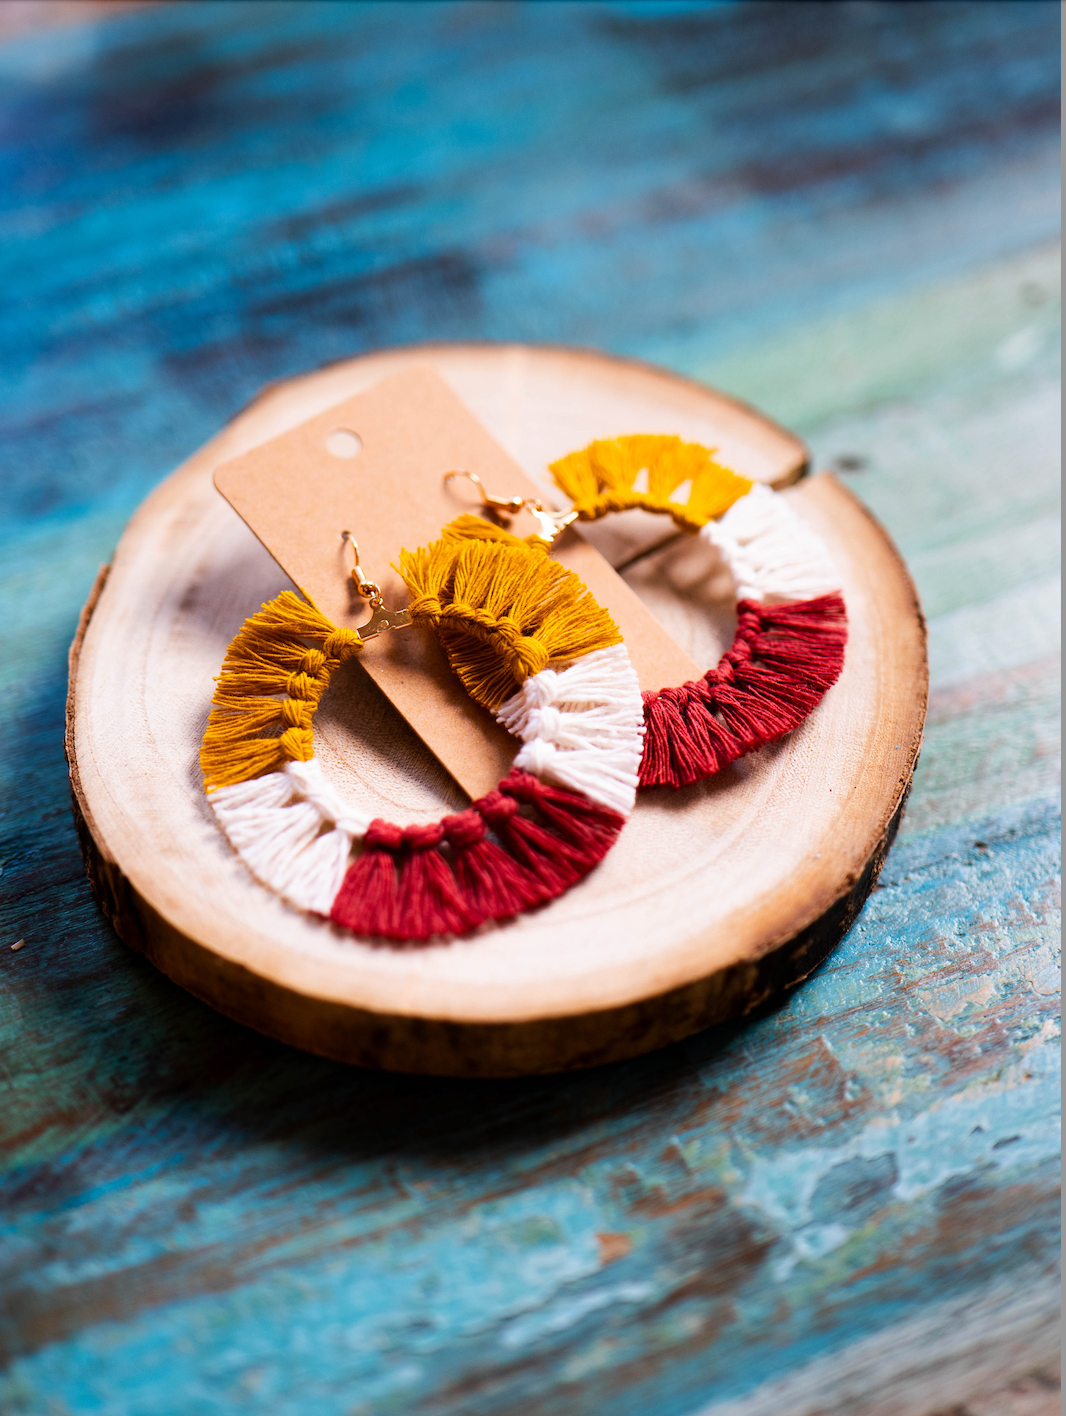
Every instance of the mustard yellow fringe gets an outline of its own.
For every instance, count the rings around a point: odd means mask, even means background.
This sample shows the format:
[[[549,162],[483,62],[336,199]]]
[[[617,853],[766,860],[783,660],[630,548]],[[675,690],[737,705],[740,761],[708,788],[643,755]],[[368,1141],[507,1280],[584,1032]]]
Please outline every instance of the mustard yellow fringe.
[[[440,540],[417,552],[402,551],[398,570],[410,591],[412,617],[435,625],[452,666],[475,701],[493,710],[516,692],[523,680],[554,662],[571,661],[586,654],[621,642],[621,636],[609,613],[600,607],[576,574],[547,557],[543,541],[537,548],[477,517],[465,516],[445,528]]]
[[[457,518],[442,530],[441,542],[457,542],[470,540],[493,541],[539,551],[546,555],[550,550],[550,544],[536,533],[524,538],[519,537],[485,518],[471,514],[464,514]]]
[[[721,516],[732,504],[751,489],[753,483],[715,462],[709,450],[698,444],[683,442],[678,436],[636,435],[598,441],[549,465],[558,486],[571,501],[581,520],[592,521],[612,512],[639,507],[652,512],[669,514],[680,528],[694,533],[712,519]],[[647,492],[633,490],[634,483],[643,469],[647,472]],[[674,499],[689,483],[688,498]]]
[[[364,643],[356,631],[339,628],[308,602],[288,590],[266,604],[243,625],[229,647],[218,680],[199,760],[208,792],[278,769],[288,760],[309,760],[313,755],[312,717],[333,672],[343,660],[360,651]]]

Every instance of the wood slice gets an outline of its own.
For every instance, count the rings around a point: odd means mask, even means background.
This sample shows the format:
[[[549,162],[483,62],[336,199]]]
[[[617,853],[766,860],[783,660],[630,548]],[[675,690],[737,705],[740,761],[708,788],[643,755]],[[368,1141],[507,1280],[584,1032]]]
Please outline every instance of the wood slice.
[[[790,736],[690,789],[644,793],[616,848],[586,882],[542,911],[453,943],[405,949],[368,945],[286,906],[249,876],[217,828],[201,788],[197,761],[215,674],[241,620],[289,582],[212,485],[214,467],[412,361],[432,363],[529,473],[596,436],[662,430],[717,445],[737,469],[781,485],[803,470],[803,447],[771,423],[706,388],[641,365],[574,350],[482,346],[426,346],[356,359],[271,388],[155,491],[136,513],[86,609],[72,653],[67,750],[89,877],[118,934],[177,982],[226,1015],[301,1048],[360,1065],[459,1076],[504,1076],[588,1066],[641,1053],[750,1010],[807,975],[832,949],[864,903],[898,824],[920,746],[927,687],[924,628],[912,582],[885,532],[831,476],[809,477],[783,493],[828,542],[842,573],[851,625],[845,672],[812,716]],[[339,671],[316,719],[317,755],[334,781],[395,822],[427,821],[463,805],[464,796],[356,662]],[[735,618],[724,586],[708,583],[702,543],[686,540],[630,564],[624,576],[696,661],[711,665],[731,639]],[[617,566],[661,533],[631,519],[621,530],[597,526],[592,537]]]

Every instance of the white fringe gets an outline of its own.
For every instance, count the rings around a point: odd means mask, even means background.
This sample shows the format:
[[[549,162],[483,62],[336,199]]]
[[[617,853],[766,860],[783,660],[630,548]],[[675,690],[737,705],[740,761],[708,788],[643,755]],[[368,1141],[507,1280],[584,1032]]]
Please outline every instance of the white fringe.
[[[644,726],[643,703],[637,677],[623,644],[589,654],[564,671],[544,670],[527,679],[518,693],[501,706],[496,719],[524,743],[514,765],[628,816],[634,807],[643,744]]]
[[[318,763],[314,760],[307,762],[289,762],[283,770],[214,791],[208,799],[224,833],[255,877],[300,908],[328,915],[345,875],[354,838],[363,836],[371,817],[348,807],[327,781]]]
[[[515,765],[627,815],[634,806],[644,729],[643,705],[637,679],[623,645],[589,654],[561,673],[548,669],[528,679],[519,693],[501,707],[498,720],[524,741]],[[348,805],[327,781],[317,760],[288,763],[284,769],[209,793],[208,800],[225,835],[253,875],[293,905],[328,916],[348,868],[353,842],[363,836],[372,816]]]
[[[812,599],[841,590],[841,580],[824,541],[793,513],[785,499],[763,484],[758,484],[735,502],[719,520],[707,523],[699,534],[718,550],[733,576],[737,598],[766,603]]]

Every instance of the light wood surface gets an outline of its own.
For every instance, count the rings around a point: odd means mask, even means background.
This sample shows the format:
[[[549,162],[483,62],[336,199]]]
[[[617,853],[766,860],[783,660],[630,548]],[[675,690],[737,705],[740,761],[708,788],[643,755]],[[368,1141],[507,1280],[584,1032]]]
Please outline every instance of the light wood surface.
[[[926,682],[923,630],[910,581],[881,529],[831,477],[816,477],[784,493],[828,541],[842,571],[852,625],[845,672],[810,720],[789,737],[689,790],[644,794],[618,845],[591,878],[546,909],[468,938],[409,951],[369,946],[285,905],[250,878],[217,829],[200,786],[196,757],[216,671],[241,620],[287,580],[211,483],[218,463],[378,378],[404,355],[354,360],[269,392],[160,487],[133,517],[90,619],[74,668],[73,746],[78,799],[98,854],[96,877],[108,876],[117,929],[174,979],[231,1016],[293,1043],[337,1058],[402,1070],[491,1075],[572,1067],[646,1050],[756,1005],[803,976],[826,954],[865,898],[898,816],[920,745]],[[589,353],[442,347],[421,352],[530,468],[553,450],[633,427],[677,430],[710,443],[719,442],[722,401],[707,391]],[[356,664],[333,684],[316,720],[317,753],[331,779],[389,820],[429,820],[461,804],[461,792]],[[684,543],[639,560],[626,575],[693,659],[711,664],[731,636],[731,601],[707,596],[708,570],[699,543]]]

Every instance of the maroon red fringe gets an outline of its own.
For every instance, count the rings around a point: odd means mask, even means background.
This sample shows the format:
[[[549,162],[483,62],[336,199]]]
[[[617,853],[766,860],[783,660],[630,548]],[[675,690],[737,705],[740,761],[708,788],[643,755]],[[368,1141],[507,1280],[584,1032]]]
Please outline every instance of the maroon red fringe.
[[[349,867],[328,917],[360,936],[418,943],[439,935],[460,935],[490,920],[503,920],[561,895],[590,872],[609,851],[625,822],[622,816],[577,794],[544,784],[530,774],[515,770],[493,791],[466,810],[432,825],[401,828],[378,819],[367,828],[362,855]],[[534,817],[521,814],[522,805],[532,810]]]
[[[639,780],[639,787],[690,785],[718,771],[728,763],[779,738],[804,721],[842,670],[847,633],[846,608],[840,595],[829,595],[806,601],[767,606],[748,600],[738,602],[738,626],[734,641],[717,666],[701,678],[677,687],[644,693],[646,735]]]
[[[588,874],[609,851],[625,822],[620,814],[520,771],[512,771],[499,787],[465,811],[430,825],[402,828],[377,819],[367,828],[362,856],[349,867],[329,919],[361,936],[413,943],[444,935],[462,935],[490,920],[504,920],[561,895]],[[842,671],[847,633],[846,609],[839,594],[770,607],[746,600],[738,604],[738,628],[732,645],[716,667],[696,681],[644,695],[646,733],[639,786],[682,786],[710,776],[731,761],[784,735],[806,718]]]

